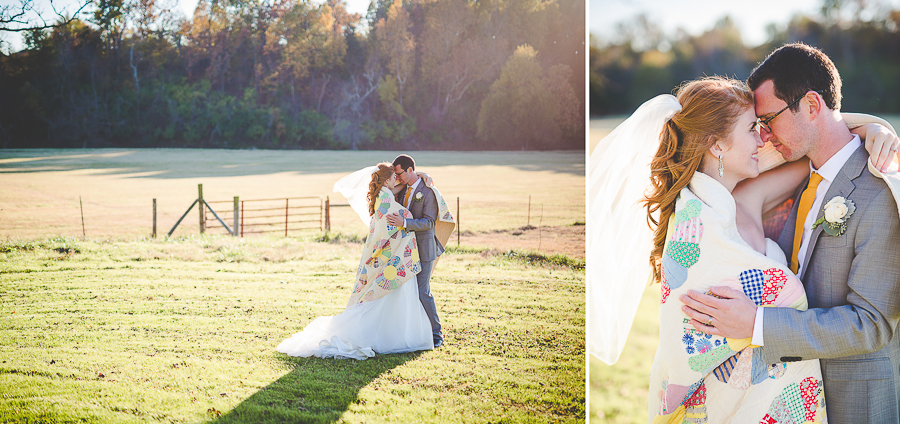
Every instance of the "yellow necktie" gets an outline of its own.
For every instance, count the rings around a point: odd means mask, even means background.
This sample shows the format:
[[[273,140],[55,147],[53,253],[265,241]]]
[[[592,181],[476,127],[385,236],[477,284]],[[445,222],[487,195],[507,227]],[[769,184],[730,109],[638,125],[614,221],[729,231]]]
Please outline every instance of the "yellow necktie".
[[[404,204],[403,206],[408,208],[409,202],[409,198],[410,196],[412,191],[413,191],[411,187],[407,187],[407,188],[404,200]]]
[[[814,172],[810,176],[809,184],[802,194],[799,202],[797,220],[795,230],[792,255],[790,267],[793,273],[797,274],[799,266],[799,260],[798,256],[804,230],[804,225],[811,208],[814,202],[818,184],[823,180],[822,176]]]

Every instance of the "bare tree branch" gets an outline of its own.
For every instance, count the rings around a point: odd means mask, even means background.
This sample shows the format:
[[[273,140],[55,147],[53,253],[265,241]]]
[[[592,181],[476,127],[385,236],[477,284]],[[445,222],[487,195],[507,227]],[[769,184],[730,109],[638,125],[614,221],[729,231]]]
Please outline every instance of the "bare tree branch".
[[[5,32],[26,32],[61,27],[67,25],[76,19],[78,15],[91,3],[90,0],[80,0],[78,9],[72,14],[67,16],[64,11],[58,11],[53,3],[53,0],[50,0],[50,5],[54,15],[59,18],[55,23],[50,24],[39,10],[37,10],[33,0],[20,0],[19,5],[6,5],[0,6],[0,31]],[[29,18],[26,17],[30,14],[37,15],[37,19],[42,23],[34,26]]]
[[[32,9],[34,3],[30,0],[22,0],[21,8],[17,8],[12,5],[3,5],[0,9],[0,25],[7,25],[12,23],[27,24],[27,21],[20,20],[22,19],[28,10]]]

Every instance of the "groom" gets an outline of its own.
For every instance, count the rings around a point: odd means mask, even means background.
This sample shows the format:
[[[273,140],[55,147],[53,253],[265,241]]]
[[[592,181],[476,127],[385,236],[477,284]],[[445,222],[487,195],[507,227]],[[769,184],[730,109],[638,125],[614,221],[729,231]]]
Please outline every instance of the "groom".
[[[421,270],[417,276],[419,299],[423,306],[428,317],[432,328],[434,348],[439,348],[443,343],[443,337],[434,299],[430,292],[430,278],[436,258],[443,253],[444,249],[435,236],[434,228],[438,215],[438,206],[435,194],[415,172],[415,161],[409,155],[401,154],[394,159],[393,165],[398,184],[403,184],[404,188],[397,194],[397,201],[411,212],[413,219],[404,219],[396,213],[387,216],[388,223],[415,233],[416,240],[418,247],[421,266]]]
[[[754,352],[767,364],[820,358],[829,423],[900,423],[900,338],[897,331],[900,320],[900,263],[896,246],[900,239],[900,222],[897,205],[886,183],[866,170],[868,155],[857,136],[852,135],[840,117],[841,81],[834,64],[823,52],[803,44],[788,44],[770,54],[751,74],[747,83],[753,91],[763,141],[771,142],[788,162],[808,156],[812,175],[798,192],[778,243],[791,258],[791,268],[804,282],[810,310],[758,307],[742,293],[725,287],[714,287],[711,292],[721,299],[696,292],[681,296],[685,311],[698,331],[732,338],[752,338],[752,344],[763,347]],[[824,215],[823,206],[838,196],[851,200],[857,209],[846,218],[846,231],[835,236],[823,232],[823,225],[812,225]]]

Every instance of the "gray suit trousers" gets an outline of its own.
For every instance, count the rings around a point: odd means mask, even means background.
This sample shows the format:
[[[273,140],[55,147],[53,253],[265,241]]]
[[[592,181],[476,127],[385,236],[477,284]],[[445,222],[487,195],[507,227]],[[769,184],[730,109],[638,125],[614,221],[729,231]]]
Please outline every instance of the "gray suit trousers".
[[[440,322],[438,316],[434,299],[430,292],[430,279],[434,264],[434,261],[421,261],[421,270],[417,275],[417,279],[419,295],[419,299],[429,319],[433,332],[433,341],[436,344],[443,339]]]

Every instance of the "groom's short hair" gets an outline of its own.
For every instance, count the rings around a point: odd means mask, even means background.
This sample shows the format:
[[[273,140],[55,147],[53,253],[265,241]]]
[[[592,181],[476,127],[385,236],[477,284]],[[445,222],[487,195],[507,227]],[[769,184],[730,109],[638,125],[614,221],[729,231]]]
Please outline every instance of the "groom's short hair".
[[[802,43],[794,43],[785,45],[771,53],[767,58],[752,71],[747,81],[748,86],[754,91],[767,80],[773,80],[775,96],[789,104],[804,95],[809,91],[817,91],[823,98],[827,106],[832,110],[839,110],[841,103],[841,92],[842,82],[839,74],[835,66],[828,56],[818,49]],[[791,108],[792,112],[799,110],[799,104],[794,104]]]
[[[392,164],[395,168],[398,164],[405,170],[411,168],[415,171],[415,163],[414,159],[410,156],[405,154],[401,154],[395,158]]]

